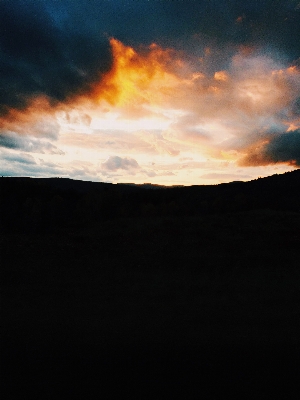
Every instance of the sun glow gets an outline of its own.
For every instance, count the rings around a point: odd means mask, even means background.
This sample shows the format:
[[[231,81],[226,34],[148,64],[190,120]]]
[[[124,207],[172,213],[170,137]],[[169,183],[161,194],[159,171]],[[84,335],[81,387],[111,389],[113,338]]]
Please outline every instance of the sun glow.
[[[145,118],[134,120],[119,118],[119,115],[114,113],[110,113],[103,118],[93,118],[91,123],[90,128],[94,130],[117,130],[122,131],[133,132],[141,130],[162,130],[167,129],[171,121],[161,119],[149,118]]]
[[[137,53],[132,47],[126,46],[116,39],[111,39],[110,43],[113,57],[113,67],[98,83],[94,85],[92,91],[86,96],[80,98],[71,105],[68,112],[57,112],[57,119],[64,132],[83,132],[87,134],[102,131],[120,131],[133,132],[143,130],[157,130],[162,131],[168,129],[171,123],[175,123],[184,112],[172,107],[172,100],[176,93],[176,88],[183,82],[172,70],[177,60],[173,51],[161,48],[155,44]],[[190,80],[196,79],[194,74]]]

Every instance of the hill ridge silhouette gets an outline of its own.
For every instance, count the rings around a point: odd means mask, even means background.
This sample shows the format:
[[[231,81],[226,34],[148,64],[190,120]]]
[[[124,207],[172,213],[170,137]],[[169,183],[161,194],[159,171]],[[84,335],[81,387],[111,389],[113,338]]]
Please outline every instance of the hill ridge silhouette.
[[[67,190],[69,188],[67,183],[71,184],[76,183],[83,186],[90,187],[97,185],[108,186],[130,186],[144,188],[166,188],[171,189],[175,188],[204,187],[219,186],[224,185],[246,183],[278,179],[293,179],[300,179],[300,169],[295,169],[295,170],[287,172],[280,174],[274,174],[264,177],[255,178],[248,181],[238,180],[223,183],[209,184],[176,185],[167,185],[155,184],[150,182],[146,182],[141,184],[131,182],[125,183],[121,182],[116,184],[108,182],[83,180],[64,177],[16,177],[2,176],[0,179],[8,179],[18,181],[28,181],[30,180],[43,183],[43,182],[48,183],[54,185],[58,187],[62,187],[65,182]]]
[[[79,181],[66,178],[37,178],[7,177],[0,179],[1,201],[1,230],[6,231],[46,231],[69,225],[78,224],[82,226],[98,223],[102,221],[124,217],[129,218],[175,217],[227,213],[265,209],[300,212],[300,169],[287,173],[254,180],[246,182],[234,182],[215,185],[195,185],[184,187],[156,187],[152,190],[149,186],[125,184],[114,184],[101,182]]]

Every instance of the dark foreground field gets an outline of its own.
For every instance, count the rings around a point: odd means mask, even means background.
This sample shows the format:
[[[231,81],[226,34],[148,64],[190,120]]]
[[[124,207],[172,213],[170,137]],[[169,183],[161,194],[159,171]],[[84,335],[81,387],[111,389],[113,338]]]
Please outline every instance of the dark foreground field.
[[[5,386],[5,399],[30,399],[117,398],[146,399],[199,398],[226,399],[239,392],[240,398],[267,399],[276,394],[283,399],[298,399],[298,379],[300,375],[300,213],[288,211],[255,210],[234,213],[185,217],[121,218],[78,228],[61,228],[55,232],[34,233],[14,232],[1,235],[2,334],[2,380]]]

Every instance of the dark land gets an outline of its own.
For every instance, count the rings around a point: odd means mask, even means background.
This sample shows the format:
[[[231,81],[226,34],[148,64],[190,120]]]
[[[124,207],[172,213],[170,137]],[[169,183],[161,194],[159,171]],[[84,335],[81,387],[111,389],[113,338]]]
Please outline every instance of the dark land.
[[[0,178],[1,224],[1,371],[4,399],[26,399],[121,398],[144,399],[199,398],[226,399],[239,392],[241,398],[267,399],[278,393],[280,398],[299,399],[298,383],[300,374],[300,170],[251,181],[217,185],[166,188],[148,185],[117,185],[60,179]]]

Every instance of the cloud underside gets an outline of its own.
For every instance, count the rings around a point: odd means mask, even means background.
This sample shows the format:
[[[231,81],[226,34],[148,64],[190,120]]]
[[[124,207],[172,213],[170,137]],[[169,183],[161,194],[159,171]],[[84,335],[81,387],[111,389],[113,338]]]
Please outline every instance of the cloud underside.
[[[276,163],[288,163],[295,166],[300,167],[300,130],[284,133],[273,138],[269,143],[263,144],[257,148],[249,151],[249,152],[244,158],[240,160],[240,165],[248,166],[249,165],[266,165]]]
[[[238,168],[262,167],[272,165],[300,166],[300,42],[300,7],[297,1],[266,1],[253,3],[232,0],[224,7],[221,2],[207,1],[166,2],[162,1],[116,2],[94,0],[84,4],[78,0],[63,0],[58,8],[54,0],[41,1],[1,0],[0,5],[0,146],[5,162],[42,171],[52,168],[53,173],[81,174],[99,179],[110,176],[170,176],[187,169],[179,157],[191,156],[190,171],[199,168],[203,160],[215,160],[214,168],[220,163],[230,163]],[[218,179],[222,174],[218,170],[197,174],[204,179]],[[43,158],[45,165],[39,162],[30,167],[27,157],[31,154]],[[157,168],[159,157],[166,157],[165,167]],[[231,171],[223,173],[223,179],[235,176]],[[89,150],[92,155],[90,160],[86,154]],[[74,167],[66,168],[72,161]],[[249,176],[244,171],[239,176]],[[150,169],[151,157],[154,165]]]

